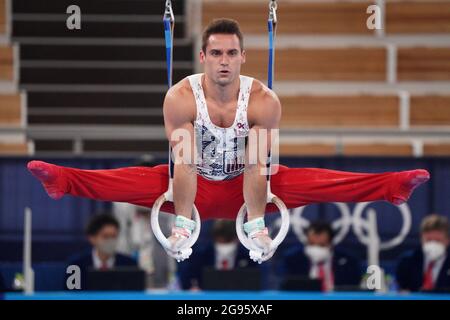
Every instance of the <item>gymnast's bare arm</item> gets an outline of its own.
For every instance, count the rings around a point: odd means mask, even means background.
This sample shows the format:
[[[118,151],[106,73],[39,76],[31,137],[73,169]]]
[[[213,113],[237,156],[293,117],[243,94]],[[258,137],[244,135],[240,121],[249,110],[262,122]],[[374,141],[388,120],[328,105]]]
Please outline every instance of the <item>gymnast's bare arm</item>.
[[[265,212],[267,192],[267,183],[266,176],[261,173],[265,166],[267,155],[258,153],[257,159],[257,163],[249,163],[249,152],[250,146],[255,146],[259,142],[254,138],[261,134],[266,135],[267,141],[267,151],[269,151],[271,146],[271,129],[278,129],[281,116],[281,105],[279,100],[275,93],[258,81],[254,80],[248,108],[248,120],[250,128],[255,134],[250,134],[246,152],[246,164],[244,174],[244,197],[248,212],[248,221],[258,218],[263,217]],[[266,129],[265,131],[260,129]]]
[[[175,161],[173,187],[174,203],[176,214],[191,219],[192,211],[197,189],[197,176],[195,163],[194,140],[194,132],[193,123],[195,120],[195,100],[189,85],[188,80],[183,80],[171,88],[166,95],[164,102],[163,109],[165,127],[166,135],[173,149],[174,161]]]

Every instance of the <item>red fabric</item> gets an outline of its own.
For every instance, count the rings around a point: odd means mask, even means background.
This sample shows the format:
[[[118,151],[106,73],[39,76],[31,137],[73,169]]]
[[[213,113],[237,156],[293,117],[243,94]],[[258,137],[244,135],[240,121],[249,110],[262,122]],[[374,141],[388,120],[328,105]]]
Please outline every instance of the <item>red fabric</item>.
[[[223,270],[227,270],[229,269],[229,265],[228,260],[224,259],[223,261],[222,259],[221,268]]]
[[[271,188],[273,193],[282,199],[288,208],[294,208],[314,203],[327,202],[360,202],[382,200],[392,201],[394,195],[398,194],[400,187],[396,172],[376,173],[357,173],[317,168],[290,168],[280,165],[278,173],[271,177]],[[105,201],[126,202],[151,208],[156,199],[168,189],[168,165],[159,165],[154,167],[130,167],[107,170],[87,170],[63,167],[58,182],[60,188],[70,195]],[[197,174],[197,190],[195,203],[200,213],[202,220],[219,218],[234,219],[244,201],[243,196],[243,175],[227,181],[210,181]],[[162,207],[162,211],[174,213],[173,203],[165,203]],[[270,203],[266,208],[267,212],[277,212],[277,207]]]
[[[318,279],[321,281],[322,291],[326,291],[327,289],[326,282],[326,278],[324,265],[325,264],[321,263],[319,264],[318,265]]]
[[[328,285],[326,281],[326,276],[325,265],[324,263],[320,263],[319,265],[318,263],[318,276],[319,280],[321,280],[322,291],[330,291],[333,289],[330,287],[328,287]],[[330,286],[333,286],[334,282],[334,277],[333,272],[331,269],[330,278]]]
[[[425,290],[432,290],[434,287],[434,285],[432,273],[434,267],[434,263],[432,260],[428,265],[424,274],[423,280],[423,284],[422,288]]]

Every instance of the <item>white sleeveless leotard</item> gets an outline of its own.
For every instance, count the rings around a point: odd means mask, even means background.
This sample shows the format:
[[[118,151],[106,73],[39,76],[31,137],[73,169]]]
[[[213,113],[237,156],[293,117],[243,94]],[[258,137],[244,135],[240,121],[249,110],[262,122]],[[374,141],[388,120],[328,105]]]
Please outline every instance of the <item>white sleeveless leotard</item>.
[[[201,81],[203,74],[195,74],[188,77],[196,101],[197,113],[194,128],[196,139],[196,146],[198,154],[197,163],[197,173],[210,180],[228,180],[236,177],[243,173],[245,166],[245,151],[246,139],[249,133],[249,127],[247,117],[247,110],[253,78],[240,75],[240,90],[237,105],[236,115],[233,123],[230,127],[226,128],[219,127],[213,124],[209,116]]]

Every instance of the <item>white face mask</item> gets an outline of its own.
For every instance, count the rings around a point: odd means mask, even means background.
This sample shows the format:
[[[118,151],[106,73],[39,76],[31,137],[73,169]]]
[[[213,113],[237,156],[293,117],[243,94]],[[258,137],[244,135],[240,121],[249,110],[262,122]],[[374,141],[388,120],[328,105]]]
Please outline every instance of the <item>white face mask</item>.
[[[434,261],[442,257],[445,253],[446,248],[445,245],[440,242],[436,241],[427,241],[422,245],[422,249],[424,254],[428,260],[433,261]]]
[[[218,255],[223,256],[228,256],[233,255],[237,248],[237,243],[233,242],[229,243],[219,243],[215,244],[215,249]]]
[[[305,253],[312,263],[321,263],[326,261],[330,258],[331,254],[331,252],[329,248],[315,245],[307,245],[305,248]]]
[[[97,250],[107,255],[111,255],[115,254],[117,246],[117,239],[107,239],[109,240],[104,240],[98,243],[97,246]]]

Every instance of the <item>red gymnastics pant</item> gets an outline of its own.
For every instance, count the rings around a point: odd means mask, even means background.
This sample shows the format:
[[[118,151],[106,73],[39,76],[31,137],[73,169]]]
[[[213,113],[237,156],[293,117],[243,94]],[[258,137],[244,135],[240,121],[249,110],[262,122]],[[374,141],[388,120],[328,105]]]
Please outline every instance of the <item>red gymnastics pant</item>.
[[[294,208],[314,203],[331,202],[360,202],[382,200],[392,202],[394,196],[400,194],[401,185],[397,178],[399,172],[373,173],[356,173],[317,168],[290,168],[280,165],[278,172],[271,177],[271,189],[273,193],[283,200],[288,208]],[[61,167],[61,174],[58,179],[58,185],[68,194],[76,196],[105,201],[124,202],[147,207],[151,207],[156,199],[168,189],[168,165],[159,165],[154,167],[130,167],[106,170],[85,170],[65,167]],[[235,219],[240,208],[244,202],[243,193],[243,174],[231,180],[221,181],[212,181],[197,175],[197,190],[195,204],[199,211],[202,220],[218,218],[229,219]],[[171,213],[175,213],[173,203],[165,203],[160,210]],[[278,212],[277,208],[272,204],[268,204],[266,212]]]

